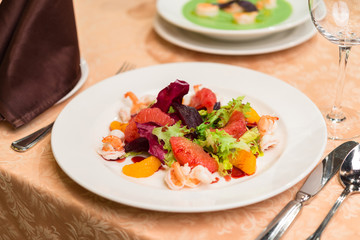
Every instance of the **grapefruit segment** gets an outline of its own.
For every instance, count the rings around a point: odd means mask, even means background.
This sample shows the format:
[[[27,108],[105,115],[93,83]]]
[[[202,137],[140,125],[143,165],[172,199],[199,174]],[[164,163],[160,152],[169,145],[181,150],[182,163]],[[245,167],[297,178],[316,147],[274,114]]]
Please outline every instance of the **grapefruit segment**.
[[[239,111],[234,111],[231,116],[228,122],[224,128],[223,128],[219,130],[223,130],[235,138],[239,138],[247,131],[245,118],[243,114]]]
[[[218,165],[217,161],[204,151],[202,147],[184,137],[171,137],[170,142],[175,159],[182,165],[188,164],[192,168],[198,165],[202,165],[202,166],[207,168],[210,172],[215,173],[218,169]]]
[[[216,95],[210,89],[206,88],[202,88],[201,90],[198,90],[192,98],[190,102],[189,106],[193,107],[199,110],[199,109],[206,108],[206,109],[208,113],[212,112],[216,103]]]
[[[130,142],[140,137],[136,124],[136,122],[138,123],[142,123],[153,122],[161,126],[169,125],[173,125],[176,121],[173,119],[167,114],[163,112],[158,108],[145,108],[147,109],[142,109],[138,114],[131,118],[128,125],[125,130],[125,140],[126,142]]]

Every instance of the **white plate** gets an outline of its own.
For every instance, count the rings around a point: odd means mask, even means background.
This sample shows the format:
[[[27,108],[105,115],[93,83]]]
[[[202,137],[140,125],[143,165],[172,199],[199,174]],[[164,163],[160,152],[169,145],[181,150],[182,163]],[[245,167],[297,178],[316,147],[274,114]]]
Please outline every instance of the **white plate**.
[[[203,34],[213,38],[225,40],[248,40],[263,37],[267,35],[283,31],[295,27],[304,23],[305,21],[310,20],[310,15],[308,7],[307,1],[303,0],[287,0],[292,6],[293,10],[289,18],[282,22],[276,25],[265,28],[260,29],[246,30],[223,30],[204,27],[191,22],[184,17],[182,13],[182,7],[190,0],[157,0],[157,10],[160,15],[166,20],[174,25],[187,30],[194,32]]]
[[[87,63],[83,58],[82,60],[81,58],[80,63],[81,76],[79,80],[73,89],[61,99],[57,102],[55,103],[58,104],[59,104],[66,100],[76,93],[83,85],[86,81],[88,77],[89,71]]]
[[[326,127],[321,114],[316,106],[301,92],[289,85],[273,77],[254,71],[234,66],[212,63],[173,63],[144,68],[116,75],[93,86],[80,94],[69,103],[59,115],[53,128],[51,142],[54,155],[58,164],[72,179],[85,188],[101,196],[126,205],[153,210],[175,212],[202,212],[229,209],[255,203],[276,195],[291,187],[302,179],[315,167],[323,153],[326,143]],[[276,114],[280,119],[277,133],[282,142],[275,148],[266,152],[265,156],[258,159],[256,174],[238,179],[233,179],[229,182],[222,180],[215,184],[195,189],[187,189],[180,191],[172,191],[167,188],[163,180],[164,171],[159,171],[149,178],[139,179],[127,177],[121,173],[122,166],[129,163],[108,162],[101,158],[96,152],[101,143],[101,139],[108,134],[109,123],[117,117],[121,96],[128,91],[132,91],[139,96],[143,94],[155,94],[176,79],[186,80],[191,84],[201,84],[210,88],[228,100],[241,95],[246,95],[246,99],[261,114]]]
[[[311,21],[307,21],[303,24],[299,26],[289,30],[269,36],[263,39],[252,41],[230,42],[225,42],[207,37],[203,35],[187,31],[177,27],[167,22],[159,16],[157,16],[154,21],[154,29],[164,39],[178,46],[195,51],[206,53],[226,55],[253,55],[274,52],[290,48],[298,45],[310,39],[317,32]]]

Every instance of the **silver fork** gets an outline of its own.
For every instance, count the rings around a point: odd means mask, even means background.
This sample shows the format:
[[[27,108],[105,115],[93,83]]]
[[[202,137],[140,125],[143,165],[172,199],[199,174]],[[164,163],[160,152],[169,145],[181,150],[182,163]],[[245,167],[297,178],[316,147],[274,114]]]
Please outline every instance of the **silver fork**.
[[[11,148],[14,150],[18,152],[25,152],[36,144],[48,134],[51,130],[53,126],[54,122],[53,122],[48,125],[47,126],[42,128],[31,134],[13,142],[12,141]],[[135,65],[125,61],[116,73],[117,74],[131,70],[135,68]]]

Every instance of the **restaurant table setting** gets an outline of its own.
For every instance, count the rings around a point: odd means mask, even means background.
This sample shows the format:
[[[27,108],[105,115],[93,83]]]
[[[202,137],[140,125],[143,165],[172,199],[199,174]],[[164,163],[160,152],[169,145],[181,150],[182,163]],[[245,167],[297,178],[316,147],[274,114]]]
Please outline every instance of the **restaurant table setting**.
[[[358,64],[360,60],[356,32],[352,31],[358,20],[353,17],[352,1],[305,1],[286,0],[292,7],[291,15],[284,21],[275,25],[258,29],[226,30],[211,28],[192,22],[186,16],[186,7],[201,0],[71,1],[18,1],[2,0],[0,6],[0,136],[0,239],[290,239],[359,239],[360,203],[358,195],[360,176],[359,134],[353,120],[357,120],[356,112],[350,116],[348,109],[359,107]],[[136,178],[124,174],[126,164],[133,163],[134,157],[109,161],[102,157],[99,146],[108,138],[110,124],[122,118],[124,113],[123,96],[158,96],[155,106],[160,108],[160,97],[172,97],[172,88],[182,86],[191,94],[200,86],[212,89],[223,105],[241,96],[261,115],[276,116],[278,125],[274,136],[278,140],[277,144],[256,158],[256,173],[238,178],[220,178],[211,184],[177,190],[171,189],[166,179],[168,167],[163,166],[150,177]],[[37,131],[35,141],[31,142],[27,136]],[[21,148],[24,137],[30,146]],[[175,112],[180,111],[175,103],[171,103]],[[141,122],[139,133],[145,129]]]

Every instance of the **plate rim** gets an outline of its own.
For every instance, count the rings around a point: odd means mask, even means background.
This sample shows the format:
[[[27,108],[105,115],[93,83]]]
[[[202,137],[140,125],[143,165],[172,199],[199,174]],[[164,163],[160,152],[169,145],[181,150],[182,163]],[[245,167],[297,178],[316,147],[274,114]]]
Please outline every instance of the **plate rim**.
[[[286,44],[269,47],[265,47],[256,49],[228,49],[230,50],[217,48],[215,46],[211,46],[211,43],[218,43],[223,41],[210,38],[206,36],[201,36],[201,34],[191,32],[190,34],[200,35],[199,36],[204,39],[209,46],[200,46],[201,42],[193,43],[194,39],[187,35],[188,34],[185,29],[182,29],[169,23],[158,14],[153,20],[153,24],[155,32],[161,37],[167,41],[177,46],[182,47],[186,49],[195,51],[203,53],[214,54],[227,55],[231,56],[250,55],[256,55],[276,52],[288,49],[299,45],[307,41],[313,37],[318,31],[313,26],[312,30],[303,35],[295,41],[289,42]],[[307,24],[312,24],[312,22],[308,21],[299,26],[292,29],[286,31],[291,33],[285,36],[289,38],[293,35],[290,34],[305,28]],[[168,28],[174,28],[174,31],[179,31],[185,33],[180,36],[193,42],[186,42],[181,39],[177,35],[173,34],[171,30],[169,32]],[[230,44],[236,43],[241,44],[246,44],[247,41],[236,41],[238,42],[231,41]],[[259,42],[265,44],[268,39],[264,40],[257,40],[258,44]],[[280,33],[274,33],[277,34],[282,34]],[[275,41],[276,43],[279,41]]]
[[[55,122],[51,139],[51,144],[54,156],[61,169],[72,179],[77,183],[89,191],[116,202],[127,205],[144,209],[151,210],[169,212],[207,212],[230,209],[232,208],[241,207],[259,202],[272,197],[288,189],[297,183],[309,174],[312,169],[317,165],[324,151],[327,141],[325,122],[321,116],[321,123],[323,136],[321,147],[317,152],[316,156],[316,160],[313,160],[307,170],[299,175],[289,183],[286,184],[282,187],[268,194],[261,197],[257,197],[256,201],[252,200],[244,201],[240,204],[236,203],[224,204],[216,207],[212,206],[191,207],[179,209],[167,206],[160,206],[157,204],[145,202],[132,202],[112,198],[111,196],[102,194],[102,190],[91,188],[81,180],[78,176],[74,176],[58,157],[59,152],[55,143],[59,139],[56,139],[62,119],[66,110],[72,107],[72,103],[79,101],[87,92],[96,90],[96,88],[107,81],[113,81],[119,77],[115,76],[106,79],[92,86],[75,97],[64,109],[59,115]],[[237,69],[241,71],[248,71],[253,74],[259,74],[259,76],[266,77],[279,82],[300,94],[311,106],[318,116],[322,115],[314,103],[302,92],[288,84],[278,79],[263,73],[241,67],[225,64],[202,62],[188,62],[184,63],[172,63],[156,65],[143,68],[120,74],[123,79],[130,74],[134,74],[135,71],[140,71],[145,72],[154,69],[170,68],[173,66],[180,66],[192,65],[213,66]],[[131,183],[130,186],[135,186],[136,184]],[[205,192],[209,193],[210,191]]]

